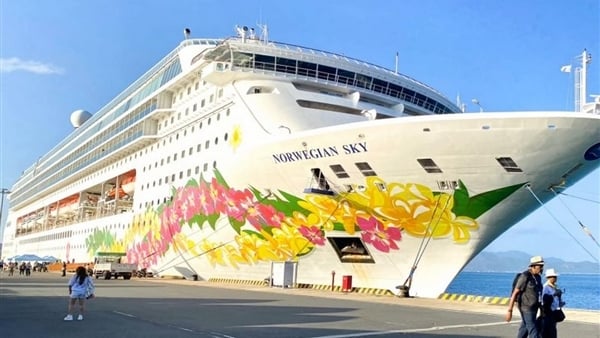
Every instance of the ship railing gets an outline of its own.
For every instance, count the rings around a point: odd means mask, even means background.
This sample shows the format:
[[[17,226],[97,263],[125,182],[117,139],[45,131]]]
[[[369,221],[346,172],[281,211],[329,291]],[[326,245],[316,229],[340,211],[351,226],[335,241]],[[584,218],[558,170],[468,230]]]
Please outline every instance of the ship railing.
[[[344,55],[334,53],[312,48],[305,47],[297,45],[272,41],[270,41],[266,44],[252,44],[252,46],[263,46],[263,48],[255,48],[257,49],[261,49],[268,53],[270,48],[276,48],[282,51],[289,50],[291,55],[297,55],[296,53],[310,54],[343,60],[350,63],[354,63],[358,65],[362,65],[364,67],[374,69],[381,72],[384,72],[392,76],[400,77],[406,80],[427,88],[432,91],[443,97],[443,95],[436,89],[411,77],[371,63],[357,59],[348,57]],[[226,41],[233,41],[240,42],[243,40],[238,37],[233,37],[226,40]],[[242,44],[247,46],[248,44]]]
[[[240,65],[232,67],[232,71],[238,69],[244,71],[248,71],[256,73],[261,73],[267,75],[289,77],[303,77],[309,80],[320,80],[326,83],[347,88],[353,87],[366,89],[374,92],[393,97],[437,113],[441,113],[445,110],[437,105],[429,102],[425,99],[419,98],[415,91],[413,96],[403,92],[392,88],[382,86],[355,78],[352,78],[306,68],[275,64],[276,63],[255,61],[253,67],[250,65],[244,66]]]

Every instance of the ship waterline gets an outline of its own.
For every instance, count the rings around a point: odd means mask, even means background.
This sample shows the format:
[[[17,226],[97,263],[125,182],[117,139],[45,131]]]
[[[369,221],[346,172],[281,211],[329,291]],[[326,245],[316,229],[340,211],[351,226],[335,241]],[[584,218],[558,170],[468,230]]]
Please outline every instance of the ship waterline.
[[[13,187],[2,257],[26,252],[91,262],[96,252],[116,251],[127,252],[127,260],[162,275],[259,280],[272,277],[272,262],[293,262],[296,266],[295,283],[331,284],[332,274],[353,276],[353,286],[398,291],[398,286],[409,288],[412,296],[437,297],[472,258],[511,226],[554,197],[553,188],[570,186],[600,165],[600,114],[579,112],[509,112],[465,114],[436,91],[408,77],[327,53],[316,54],[307,50],[241,36],[226,40],[188,39],[30,169]]]

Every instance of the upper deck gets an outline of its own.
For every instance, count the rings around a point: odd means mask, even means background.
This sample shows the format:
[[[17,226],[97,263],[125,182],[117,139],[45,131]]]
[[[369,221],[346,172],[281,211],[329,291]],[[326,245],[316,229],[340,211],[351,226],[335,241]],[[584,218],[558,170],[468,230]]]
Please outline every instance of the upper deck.
[[[11,205],[15,206],[42,194],[57,183],[111,156],[127,147],[134,148],[144,146],[156,136],[154,130],[143,124],[152,113],[165,107],[156,100],[157,93],[180,76],[206,63],[230,62],[233,69],[256,70],[273,75],[283,74],[305,80],[310,79],[323,82],[328,85],[386,97],[392,102],[413,105],[420,114],[436,114],[459,113],[460,109],[434,89],[409,77],[369,63],[337,54],[295,45],[240,37],[232,37],[227,39],[187,39],[97,112],[87,121],[26,170],[12,188]]]

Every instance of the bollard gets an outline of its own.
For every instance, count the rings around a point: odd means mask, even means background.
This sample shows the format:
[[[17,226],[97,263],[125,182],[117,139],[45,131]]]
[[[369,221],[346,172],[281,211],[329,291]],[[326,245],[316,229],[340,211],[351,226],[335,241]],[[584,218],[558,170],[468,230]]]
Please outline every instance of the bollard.
[[[335,272],[333,269],[331,273],[332,274],[331,289],[331,291],[334,291],[335,287]]]

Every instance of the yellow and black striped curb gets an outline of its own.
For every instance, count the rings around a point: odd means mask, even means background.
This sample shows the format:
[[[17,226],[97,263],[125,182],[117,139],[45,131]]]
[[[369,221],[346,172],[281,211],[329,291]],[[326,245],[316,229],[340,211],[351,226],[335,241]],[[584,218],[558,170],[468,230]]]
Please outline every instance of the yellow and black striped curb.
[[[455,294],[443,293],[437,298],[443,300],[461,301],[477,303],[483,303],[495,305],[504,305],[509,304],[510,298],[504,297],[500,297],[480,296],[460,294]]]
[[[348,290],[343,290],[341,286],[324,285],[316,284],[299,283],[294,285],[294,288],[311,289],[316,290],[327,291],[344,292],[375,295],[384,296],[394,296],[394,293],[386,289],[368,288],[353,287]],[[246,280],[223,278],[209,278],[207,282],[222,283],[244,285],[267,286],[269,285],[267,280]]]
[[[229,284],[246,285],[252,285],[259,286],[266,285],[266,282],[263,280],[245,280],[241,279],[221,278],[210,278],[209,277],[208,282],[219,283]]]
[[[328,285],[318,284],[298,283],[293,286],[294,288],[309,289],[324,291],[343,292],[374,295],[381,296],[398,296],[391,291],[386,289],[354,287],[348,290],[343,290],[341,285]],[[510,298],[504,297],[479,296],[473,295],[459,294],[443,293],[437,298],[441,300],[460,301],[476,303],[481,303],[495,305],[508,305]],[[265,286],[269,286],[268,280],[254,280],[223,278],[210,278],[206,281],[213,283],[233,284],[238,285]],[[184,277],[178,276],[161,276],[162,278],[169,279],[185,279]]]

